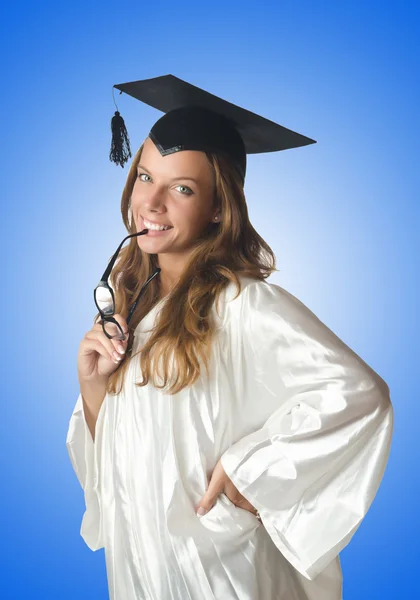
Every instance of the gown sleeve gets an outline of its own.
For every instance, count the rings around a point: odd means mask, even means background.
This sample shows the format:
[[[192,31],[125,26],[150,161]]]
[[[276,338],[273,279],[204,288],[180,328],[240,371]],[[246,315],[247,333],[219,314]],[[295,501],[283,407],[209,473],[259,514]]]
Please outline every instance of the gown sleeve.
[[[384,473],[390,449],[393,426],[393,411],[388,387],[384,380],[347,346],[300,301],[281,287],[267,282],[256,282],[245,287],[239,318],[242,344],[236,350],[245,389],[246,404],[258,425],[228,448],[221,456],[222,467],[243,496],[259,511],[262,523],[276,546],[293,567],[309,580],[313,580],[338,554],[349,542],[366,514],[377,492]]]
[[[66,440],[66,444],[71,463],[81,486],[84,490],[85,510],[82,521],[80,534],[89,548],[94,551],[104,547],[102,532],[102,522],[100,480],[100,451],[102,439],[101,430],[98,424],[106,399],[104,399],[97,421],[94,442],[84,416],[82,396],[80,393],[71,416]]]

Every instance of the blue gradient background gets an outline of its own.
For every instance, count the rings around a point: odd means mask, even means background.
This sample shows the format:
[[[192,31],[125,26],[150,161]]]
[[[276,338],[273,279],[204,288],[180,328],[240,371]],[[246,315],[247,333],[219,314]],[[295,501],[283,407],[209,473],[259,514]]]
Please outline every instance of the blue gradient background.
[[[419,159],[419,20],[415,2],[258,2],[166,3],[76,2],[63,6],[50,2],[7,4],[1,16],[2,86],[1,196],[2,200],[3,299],[6,334],[3,345],[2,494],[1,599],[107,599],[104,551],[91,552],[79,534],[84,507],[84,496],[70,464],[65,444],[69,419],[78,395],[76,360],[79,345],[95,314],[92,292],[109,259],[125,234],[118,207],[127,171],[109,162],[110,120],[115,110],[111,85],[171,73],[318,141],[314,145],[287,151],[249,157],[246,190],[251,221],[277,254],[279,272],[269,279],[292,292],[384,378],[390,387],[395,413],[394,441],[385,477],[371,509],[349,546],[341,552],[345,600],[413,598],[419,593],[417,570],[418,509],[419,337],[418,307]],[[117,91],[115,97],[130,134],[133,154],[161,113]]]

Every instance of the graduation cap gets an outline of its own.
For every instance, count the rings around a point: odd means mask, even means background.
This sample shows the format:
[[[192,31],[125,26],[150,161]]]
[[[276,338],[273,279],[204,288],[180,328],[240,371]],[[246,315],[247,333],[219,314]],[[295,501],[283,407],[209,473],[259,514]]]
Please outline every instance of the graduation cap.
[[[273,152],[308,145],[317,141],[297,133],[254,113],[229,102],[170,74],[163,76],[115,85],[113,87],[165,113],[154,125],[150,131],[149,136],[163,156],[184,150],[210,151],[226,155],[233,161],[244,183],[246,170],[246,154]],[[128,134],[123,119],[117,109],[111,122],[112,142],[109,159],[122,167],[131,155]]]

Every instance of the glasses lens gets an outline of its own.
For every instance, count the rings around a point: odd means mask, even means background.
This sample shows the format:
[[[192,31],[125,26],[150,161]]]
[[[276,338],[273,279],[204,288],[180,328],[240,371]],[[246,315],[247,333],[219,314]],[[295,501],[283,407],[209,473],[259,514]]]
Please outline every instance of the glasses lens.
[[[105,321],[104,326],[106,332],[111,338],[120,339],[122,340],[126,338],[125,337],[122,331],[119,327],[119,326],[114,323]]]
[[[114,315],[115,309],[113,298],[108,288],[101,286],[95,289],[95,298],[97,305],[100,309],[105,315]]]

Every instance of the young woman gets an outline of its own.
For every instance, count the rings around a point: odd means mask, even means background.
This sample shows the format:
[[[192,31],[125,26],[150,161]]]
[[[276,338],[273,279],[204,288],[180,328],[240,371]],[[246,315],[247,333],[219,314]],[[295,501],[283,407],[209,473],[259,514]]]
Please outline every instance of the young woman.
[[[342,577],[339,552],[348,544],[374,500],[387,464],[393,427],[393,411],[386,383],[299,300],[283,288],[265,281],[276,270],[274,254],[249,221],[243,186],[248,136],[228,121],[219,102],[213,111],[196,97],[194,102],[179,103],[157,122],[133,159],[122,196],[122,218],[131,238],[110,272],[112,293],[107,288],[107,273],[95,293],[99,314],[81,342],[78,355],[79,396],[70,421],[66,448],[85,494],[86,508],[80,533],[92,551],[104,547],[111,600],[342,600]]]

